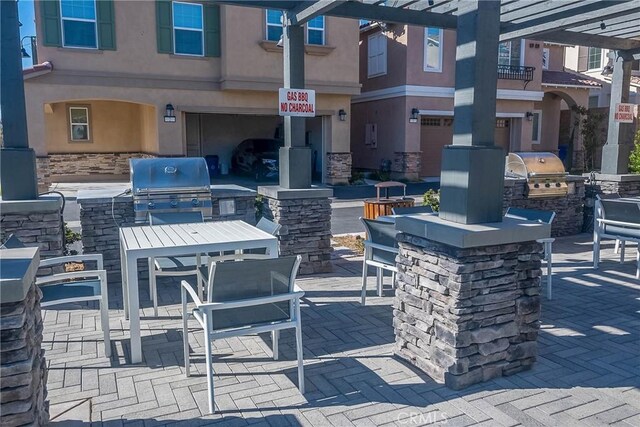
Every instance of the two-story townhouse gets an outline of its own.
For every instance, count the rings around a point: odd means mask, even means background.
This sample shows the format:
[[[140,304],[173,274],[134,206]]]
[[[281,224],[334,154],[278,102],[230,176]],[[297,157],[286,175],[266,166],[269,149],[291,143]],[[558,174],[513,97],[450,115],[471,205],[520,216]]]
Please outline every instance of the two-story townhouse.
[[[602,86],[591,89],[590,93],[588,106],[591,108],[609,108],[611,99],[611,85],[612,63],[609,57],[610,50],[599,48],[580,46],[567,46],[565,56],[564,66],[568,69],[576,71],[592,78],[600,82]],[[636,60],[632,62],[632,75],[630,85],[630,103],[640,104],[640,61]]]
[[[39,64],[25,71],[25,86],[29,124],[29,140],[38,157],[39,175],[55,181],[122,177],[128,173],[128,158],[147,156],[195,156],[218,155],[221,163],[230,167],[233,149],[247,138],[275,138],[282,122],[277,110],[278,90],[283,84],[283,57],[278,43],[282,30],[279,11],[223,5],[205,1],[35,0],[35,15]],[[313,170],[328,183],[346,182],[350,174],[350,97],[359,93],[358,67],[353,58],[357,56],[358,24],[353,20],[321,16],[306,24],[306,87],[316,90],[316,116],[306,121],[306,140],[315,152]]]
[[[453,104],[455,73],[465,70],[455,70],[456,34],[454,30],[372,23],[365,23],[361,26],[360,47],[360,75],[363,93],[352,98],[352,149],[354,153],[354,167],[368,170],[388,166],[395,178],[417,179],[423,177],[438,177],[440,173],[442,148],[452,142],[454,113]],[[565,98],[571,103],[572,96],[576,98],[575,105],[587,105],[585,82],[578,81],[562,70],[563,49],[532,40],[515,40],[500,44],[498,51],[498,80],[495,143],[506,151],[547,151],[558,152],[558,131],[560,124],[560,105]],[[585,96],[576,96],[581,90]]]

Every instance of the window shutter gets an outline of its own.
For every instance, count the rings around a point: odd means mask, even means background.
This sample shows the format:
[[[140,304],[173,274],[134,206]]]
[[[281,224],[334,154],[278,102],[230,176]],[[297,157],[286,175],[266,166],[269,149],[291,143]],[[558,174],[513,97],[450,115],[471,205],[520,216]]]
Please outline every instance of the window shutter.
[[[168,0],[156,0],[156,21],[157,47],[158,53],[173,53],[173,39],[172,16],[172,3]]]
[[[59,0],[40,1],[41,9],[41,20],[43,28],[43,37],[42,44],[46,46],[62,46],[60,10],[60,5]]]
[[[580,72],[586,71],[588,68],[588,56],[589,48],[587,47],[580,46],[578,52],[578,58],[577,71]]]
[[[210,57],[220,57],[220,11],[219,6],[216,5],[204,4],[204,34],[205,56]]]
[[[96,1],[98,33],[98,48],[102,50],[116,50],[115,23],[114,7],[113,0],[100,0]]]

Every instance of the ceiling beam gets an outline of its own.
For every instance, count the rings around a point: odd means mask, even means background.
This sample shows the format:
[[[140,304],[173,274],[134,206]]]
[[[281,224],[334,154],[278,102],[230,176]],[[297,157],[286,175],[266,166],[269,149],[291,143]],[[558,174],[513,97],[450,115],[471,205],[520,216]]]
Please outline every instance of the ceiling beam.
[[[298,2],[295,2],[283,0],[263,0],[265,1],[257,0],[210,0],[211,3],[232,5],[237,6],[250,7],[263,8],[283,10],[288,10],[298,5]]]
[[[506,5],[501,8],[501,21],[514,21],[528,17],[533,17],[537,15],[543,15],[552,13],[563,10],[579,2],[579,0],[571,1],[545,0],[547,1],[519,1]],[[598,0],[591,0],[588,2],[594,2]]]
[[[334,16],[368,20],[421,26],[445,28],[456,28],[457,24],[457,17],[450,15],[444,15],[436,13],[413,10],[370,5],[358,2],[351,2],[349,1],[332,9],[329,15]]]
[[[583,33],[600,35],[610,37],[615,37],[622,34],[628,34],[634,30],[640,32],[640,25],[634,22],[629,23],[611,28],[607,27],[604,31],[599,28],[597,30],[583,31]]]
[[[408,5],[407,9],[426,11],[437,13],[441,13],[445,14],[457,10],[458,4],[458,0],[434,0],[433,5],[428,4],[430,2],[426,0],[422,0],[417,3],[409,6]]]
[[[340,5],[346,2],[346,0],[323,0],[325,1],[309,2],[303,2],[293,9],[289,10],[288,15],[290,25],[301,25],[315,18],[315,17],[323,15]]]
[[[617,17],[640,11],[640,7],[629,7],[629,1],[621,2],[601,1],[584,6],[579,6],[539,18],[535,18],[518,23],[504,23],[501,27],[501,41],[522,38],[530,38],[537,35],[571,28],[577,26],[600,21],[609,17]]]
[[[635,14],[631,14],[615,18],[610,18],[603,21],[606,25],[607,29],[611,27],[617,28],[621,24],[627,24],[633,22],[637,25],[640,25],[640,12]],[[572,28],[572,31],[576,31],[580,32],[584,31],[600,29],[600,23],[592,23],[590,24],[577,26]]]
[[[640,59],[640,47],[638,47],[634,49],[625,50],[627,51],[622,52],[623,56],[630,57],[631,57],[634,59]]]
[[[545,41],[565,44],[603,48],[607,49],[622,50],[634,49],[640,47],[640,40],[614,38],[603,36],[563,30],[533,36],[528,38],[535,40]]]

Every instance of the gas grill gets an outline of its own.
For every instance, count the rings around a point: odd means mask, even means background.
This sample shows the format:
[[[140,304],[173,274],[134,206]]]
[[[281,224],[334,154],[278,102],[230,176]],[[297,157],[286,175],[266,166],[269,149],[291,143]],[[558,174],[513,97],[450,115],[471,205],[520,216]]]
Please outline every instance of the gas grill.
[[[135,223],[148,223],[148,212],[160,213],[173,212],[187,212],[200,211],[205,219],[210,219],[212,215],[212,203],[208,170],[205,159],[200,157],[190,158],[130,159],[130,171],[135,217]]]
[[[515,178],[523,178],[527,179],[527,198],[539,198],[563,196],[568,194],[567,175],[564,166],[561,160],[551,152],[519,152],[517,153],[509,153],[506,159],[505,176]]]

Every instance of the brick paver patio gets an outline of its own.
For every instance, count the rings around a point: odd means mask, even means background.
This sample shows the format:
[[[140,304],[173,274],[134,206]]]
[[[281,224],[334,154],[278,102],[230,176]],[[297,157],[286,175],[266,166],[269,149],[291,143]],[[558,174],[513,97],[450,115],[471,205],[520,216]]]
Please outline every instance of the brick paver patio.
[[[392,324],[392,290],[387,287],[383,298],[369,297],[365,308],[359,305],[361,258],[337,253],[332,274],[300,278],[298,284],[307,292],[302,309],[307,393],[302,397],[296,387],[295,343],[292,330],[281,333],[280,361],[272,361],[269,334],[213,342],[217,414],[207,415],[202,333],[190,333],[195,375],[189,379],[184,376],[179,291],[176,281],[159,281],[160,316],[153,319],[145,281],[141,288],[144,365],[128,365],[128,327],[122,316],[122,302],[119,285],[111,283],[111,321],[114,356],[110,361],[104,355],[97,310],[80,305],[45,311],[44,341],[49,368],[48,387],[53,421],[67,426],[89,421],[111,425],[277,425],[349,426],[354,425],[468,425],[507,426],[640,425],[640,281],[635,279],[635,248],[629,250],[626,264],[616,263],[611,244],[604,246],[601,270],[592,270],[590,236],[582,235],[558,240],[554,246],[554,300],[543,299],[538,361],[532,370],[480,384],[462,391],[451,391],[392,355],[394,343]]]

